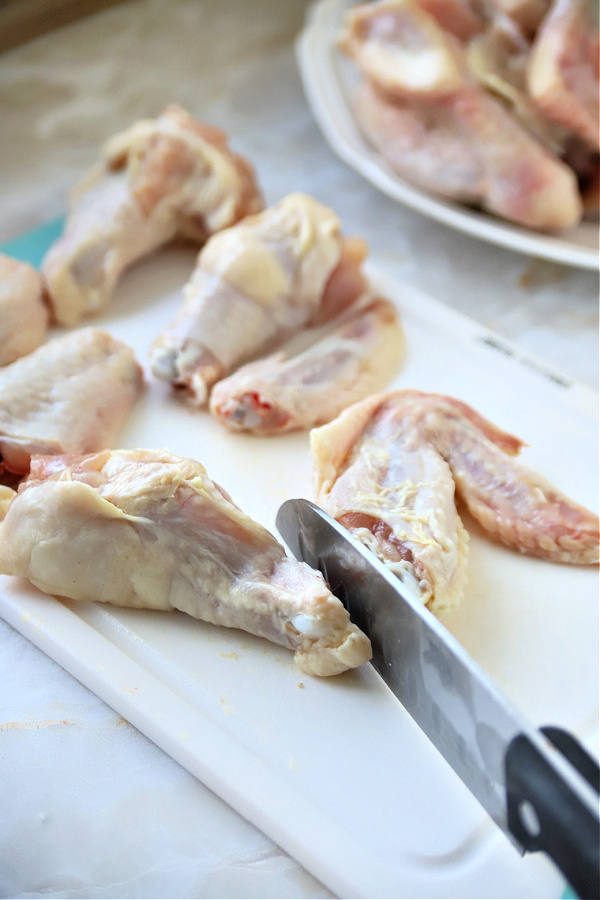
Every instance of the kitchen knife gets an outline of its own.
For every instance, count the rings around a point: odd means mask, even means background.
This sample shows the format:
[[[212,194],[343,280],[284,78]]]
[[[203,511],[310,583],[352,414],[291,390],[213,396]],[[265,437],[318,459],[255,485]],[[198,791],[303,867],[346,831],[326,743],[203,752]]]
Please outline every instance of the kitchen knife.
[[[321,571],[334,594],[344,603],[353,621],[371,638],[373,653],[372,664],[417,723],[493,819],[522,852],[543,850],[556,864],[580,898],[600,898],[600,842],[599,809],[600,771],[595,761],[571,734],[555,726],[536,730],[509,701],[443,625],[375,555],[322,510],[307,500],[289,500],[280,507],[276,521],[278,530],[295,556]]]

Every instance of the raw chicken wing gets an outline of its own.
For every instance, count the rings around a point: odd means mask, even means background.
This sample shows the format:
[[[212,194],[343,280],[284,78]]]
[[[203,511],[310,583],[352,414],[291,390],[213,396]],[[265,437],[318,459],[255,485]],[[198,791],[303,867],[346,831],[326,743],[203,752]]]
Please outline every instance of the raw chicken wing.
[[[479,10],[468,0],[416,0],[418,7],[434,18],[441,28],[463,41],[465,41],[482,32],[485,26],[485,22]]]
[[[387,300],[377,298],[351,311],[336,329],[298,355],[289,356],[281,352],[242,367],[230,377],[218,382],[211,394],[210,410],[220,421],[231,429],[269,435],[310,428],[330,421],[346,407],[383,387],[398,366],[403,352],[403,335],[394,306]]]
[[[571,500],[540,475],[526,468],[512,457],[521,444],[519,440],[496,430],[463,404],[459,404],[452,398],[426,395],[415,403],[423,409],[418,413],[422,418],[424,432],[431,443],[449,464],[459,496],[471,514],[492,537],[520,552],[555,562],[575,564],[597,564],[599,560],[599,523],[596,515]]]
[[[424,438],[417,422],[413,421],[410,405],[394,402],[395,395],[375,395],[349,408],[335,421],[311,432],[311,450],[317,503],[367,546],[418,596],[438,614],[451,610],[461,602],[465,588],[468,536],[456,511],[454,484],[448,464]]]
[[[48,310],[43,300],[43,289],[41,276],[32,266],[0,253],[0,366],[5,366],[35,349],[44,339],[48,324]]]
[[[76,190],[64,234],[46,255],[42,268],[56,321],[72,325],[83,316],[97,313],[107,304],[122,272],[132,263],[178,237],[189,239],[201,244],[213,233],[262,208],[262,198],[249,163],[229,150],[225,135],[217,129],[201,124],[180,107],[170,106],[158,119],[140,121],[104,144],[101,161]]]
[[[123,450],[84,456],[34,457],[29,478],[21,486],[0,527],[0,572],[24,576],[44,592],[80,600],[107,602],[121,606],[162,610],[177,609],[204,621],[248,631],[294,650],[297,665],[308,674],[333,675],[369,660],[371,653],[369,639],[352,624],[341,602],[330,593],[320,572],[289,558],[273,536],[241,511],[222,488],[208,477],[202,464],[163,451]]]
[[[441,28],[435,19],[424,10],[417,0],[380,0],[376,2],[359,5],[350,10],[346,18],[344,30],[338,42],[340,49],[356,62],[363,74],[384,93],[408,95],[415,99],[433,100],[442,98],[462,88],[465,75],[459,42]]]
[[[498,101],[481,91],[464,94],[440,104],[417,105],[399,100],[391,102],[365,81],[355,95],[355,109],[366,136],[395,170],[410,183],[448,198],[480,205],[489,211],[531,228],[553,230],[571,227],[581,219],[582,206],[574,173],[528,134],[503,108]]]
[[[482,34],[475,36],[466,47],[466,56],[470,74],[490,95],[499,98],[521,125],[546,148],[573,168],[571,161],[565,158],[565,151],[572,138],[572,133],[543,114],[529,95],[526,76],[531,47],[529,41],[525,40],[517,27],[509,24],[505,17],[496,21]]]
[[[599,131],[599,77],[598,0],[554,0],[551,10],[543,22],[536,36],[528,64],[528,80],[529,92],[541,111],[552,120],[576,133],[592,150],[600,150]]]
[[[534,34],[549,9],[551,0],[478,0],[479,4],[490,17],[507,17],[514,21],[526,36]]]
[[[311,446],[317,503],[368,546],[438,614],[454,608],[462,598],[466,575],[467,535],[456,510],[455,492],[491,536],[519,551],[556,562],[587,564],[598,563],[598,517],[569,499],[540,476],[515,461],[522,442],[488,422],[467,405],[453,398],[407,390],[372,396],[346,410],[337,420],[311,432]]]
[[[81,329],[52,340],[29,355],[0,370],[0,471],[27,474],[32,454],[54,454],[91,452],[110,445],[127,417],[142,387],[142,371],[129,347],[99,329]]]
[[[575,174],[520,124],[499,100],[488,94],[470,74],[462,44],[420,9],[415,0],[387,0],[368,4],[353,12],[342,41],[342,48],[351,55],[366,76],[355,97],[356,116],[367,138],[402,177],[419,187],[456,200],[475,204],[527,227],[553,230],[571,227],[581,219],[582,206]]]
[[[172,325],[157,338],[151,352],[152,370],[156,376],[186,390],[192,402],[200,406],[206,404],[211,387],[240,364],[262,351],[271,348],[308,325],[326,321],[348,306],[364,292],[366,283],[360,267],[367,252],[364,243],[356,238],[342,238],[340,223],[334,212],[305,194],[291,194],[270,209],[212,237],[200,253],[196,269],[184,290],[184,304]]]

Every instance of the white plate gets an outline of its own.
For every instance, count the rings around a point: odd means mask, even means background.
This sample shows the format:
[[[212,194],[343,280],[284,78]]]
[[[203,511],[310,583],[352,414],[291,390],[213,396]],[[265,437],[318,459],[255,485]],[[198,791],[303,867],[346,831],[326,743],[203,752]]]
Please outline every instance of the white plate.
[[[345,13],[357,0],[321,0],[310,9],[304,30],[297,41],[297,56],[307,99],[322,133],[338,156],[387,195],[433,219],[476,237],[519,252],[582,268],[597,269],[599,262],[599,230],[597,224],[585,223],[560,235],[552,236],[535,232],[433,196],[404,182],[366,141],[353,118],[349,91],[354,80],[352,67],[341,55],[335,45]]]
[[[564,883],[551,864],[539,855],[521,859],[369,666],[333,679],[310,678],[295,668],[291,652],[243,633],[198,622],[180,613],[157,613],[58,600],[35,591],[25,580],[0,578],[0,614],[265,833],[340,897],[560,897]],[[514,554],[473,533],[470,552],[470,584],[463,607],[447,622],[454,634],[536,725],[555,723],[572,730],[593,749],[597,746],[598,698],[598,581],[596,569],[553,565]],[[482,328],[372,266],[369,270],[379,290],[398,304],[406,333],[408,355],[394,385],[455,394],[529,443],[524,459],[579,501],[593,507],[597,501],[597,395],[593,390],[564,379]],[[148,388],[118,440],[122,447],[165,447],[200,460],[242,508],[273,531],[277,508],[287,497],[310,496],[308,441],[305,433],[268,439],[228,433],[208,415],[177,405],[167,386],[148,377]],[[179,301],[178,291],[193,269],[194,253],[172,249],[140,265],[126,276],[109,311],[94,322],[132,345],[143,363],[153,337],[170,321]]]

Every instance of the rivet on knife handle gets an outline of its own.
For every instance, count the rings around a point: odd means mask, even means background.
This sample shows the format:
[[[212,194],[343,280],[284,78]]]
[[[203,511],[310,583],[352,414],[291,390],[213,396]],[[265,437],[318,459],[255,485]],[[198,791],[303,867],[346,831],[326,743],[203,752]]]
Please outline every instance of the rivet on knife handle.
[[[562,779],[525,734],[516,735],[509,746],[505,757],[506,774],[508,825],[510,830],[525,851],[543,851],[553,860],[579,897],[594,900],[600,897],[600,829],[597,812],[600,771],[595,762],[571,735],[559,729],[548,728],[541,730],[554,746],[585,780],[590,787],[590,803],[573,791],[568,783]],[[590,805],[596,805],[596,813],[591,809]]]

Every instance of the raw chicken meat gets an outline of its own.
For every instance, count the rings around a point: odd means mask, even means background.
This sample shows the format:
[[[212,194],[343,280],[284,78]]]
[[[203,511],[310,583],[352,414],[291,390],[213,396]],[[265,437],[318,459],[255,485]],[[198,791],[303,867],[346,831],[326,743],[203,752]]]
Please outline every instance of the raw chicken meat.
[[[366,662],[371,654],[369,639],[352,624],[341,602],[330,593],[320,572],[289,558],[273,535],[238,509],[224,490],[211,480],[201,464],[164,451],[118,450],[82,456],[34,457],[29,478],[21,485],[0,526],[0,572],[27,577],[36,586],[46,592],[79,600],[107,602],[121,606],[162,610],[178,609],[196,618],[216,624],[243,629],[294,650],[296,662],[305,673],[330,676]]]
[[[574,132],[591,148],[596,151],[600,150],[599,126],[599,77],[598,2],[591,0],[554,0],[551,10],[543,22],[536,36],[528,64],[528,85],[531,96],[541,110],[547,117]]]
[[[200,123],[179,106],[170,106],[157,120],[142,120],[111,139],[103,147],[102,160],[76,189],[64,234],[49,251],[43,263],[43,272],[55,318],[61,324],[73,324],[83,316],[99,312],[108,302],[120,275],[130,264],[180,236],[201,244],[213,233],[263,208],[262,198],[249,162],[228,150],[226,137],[220,130]]]
[[[330,421],[349,405],[382,388],[398,368],[403,352],[403,333],[393,304],[380,297],[351,310],[334,330],[299,354],[290,356],[281,352],[242,367],[230,377],[218,382],[212,392],[210,402],[211,412],[224,424],[234,430],[270,435],[310,428]]]
[[[415,593],[438,614],[451,610],[461,602],[465,587],[468,536],[456,511],[453,479],[448,465],[422,435],[418,421],[412,421],[410,402],[407,416],[400,393],[375,395],[349,408],[335,421],[311,432],[311,448],[317,503],[374,552]]]
[[[184,290],[184,303],[174,322],[156,340],[151,351],[151,366],[156,376],[186,390],[191,401],[199,406],[206,405],[211,387],[240,364],[309,325],[330,319],[357,299],[365,291],[366,283],[360,268],[366,254],[366,246],[358,238],[342,238],[339,220],[333,211],[306,195],[296,193],[288,196],[270,209],[212,237],[200,253],[195,271]]]
[[[505,16],[514,21],[526,36],[534,34],[549,9],[551,0],[478,0],[479,4],[490,17]]]
[[[379,0],[351,8],[345,20],[345,28],[338,42],[340,49],[356,62],[363,74],[383,92],[429,101],[443,98],[463,89],[465,77],[465,64],[461,55],[460,44],[429,15],[416,0]]]
[[[127,417],[143,385],[142,371],[129,347],[100,330],[88,328],[52,340],[29,355],[0,370],[0,472],[27,474],[32,454],[54,454],[91,452],[110,445]]]
[[[4,518],[12,501],[16,495],[16,491],[10,487],[2,484],[0,484],[0,521]]]
[[[35,349],[44,339],[48,324],[48,310],[43,300],[43,289],[41,276],[38,271],[28,264],[0,253],[0,366],[5,366]]]
[[[356,114],[366,136],[393,168],[410,183],[448,198],[479,205],[493,213],[528,227],[544,230],[567,229],[581,220],[582,206],[574,173],[527,133],[503,108],[500,103],[481,91],[462,94],[441,104],[418,105],[400,100],[390,101],[365,81],[355,94]]]
[[[457,514],[455,492],[475,518],[492,537],[521,552],[556,562],[586,564],[598,563],[598,517],[567,498],[541,476],[525,468],[513,458],[520,451],[521,441],[497,428],[464,403],[450,397],[407,390],[373,396],[347,409],[338,419],[310,433],[316,502],[366,544],[438,614],[454,609],[462,598],[466,577],[467,534]]]
[[[434,18],[441,28],[463,41],[468,40],[485,29],[485,22],[479,10],[467,0],[416,0],[418,7]]]
[[[531,228],[550,230],[569,228],[581,220],[582,206],[575,174],[511,115],[505,104],[486,92],[471,74],[462,44],[419,7],[417,0],[383,0],[353,9],[340,43],[343,50],[355,60],[366,78],[355,94],[355,108],[358,121],[367,138],[395,170],[409,182],[443,196],[478,205],[505,218]]]
[[[491,95],[500,99],[526,130],[556,156],[573,168],[571,162],[564,159],[566,148],[573,135],[565,128],[545,117],[528,94],[526,75],[531,46],[516,26],[511,26],[511,21],[504,18],[493,23],[484,33],[473,38],[465,49],[470,75]]]

